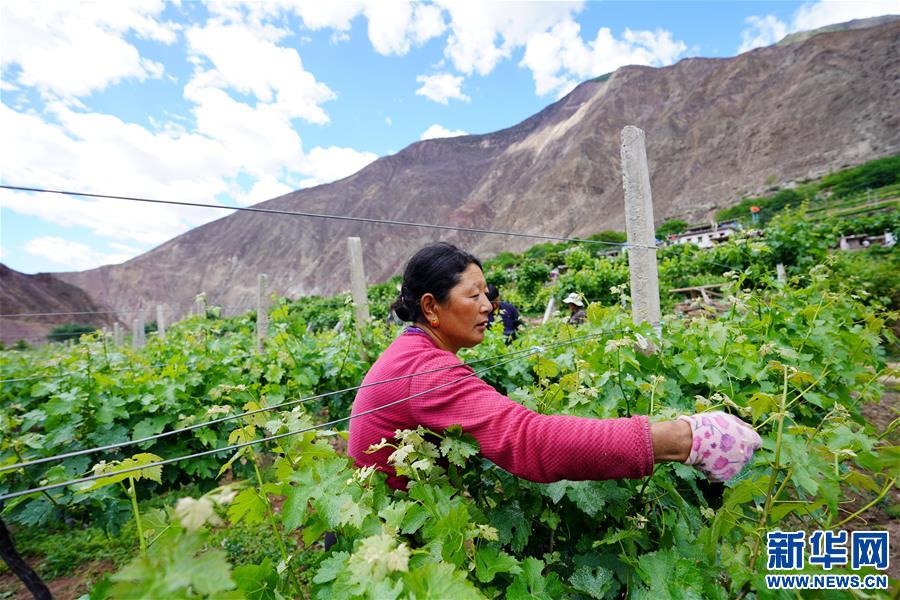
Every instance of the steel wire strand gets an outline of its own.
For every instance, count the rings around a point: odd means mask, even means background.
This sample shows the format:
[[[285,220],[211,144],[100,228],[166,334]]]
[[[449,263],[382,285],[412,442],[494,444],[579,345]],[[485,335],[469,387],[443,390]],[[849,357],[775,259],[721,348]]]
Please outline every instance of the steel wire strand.
[[[300,429],[245,442],[174,458],[159,461],[140,466],[128,468],[101,474],[96,474],[76,479],[0,495],[0,502],[35,493],[48,492],[52,490],[119,475],[167,465],[239,449],[331,426],[363,416],[369,415],[413,399],[486,372],[520,358],[516,356],[477,371],[474,370],[466,375],[415,394],[390,402],[379,407],[337,419]],[[545,349],[540,347],[534,347],[529,350],[529,355],[538,354]],[[453,367],[463,366],[462,363]]]
[[[131,310],[105,311],[88,311],[66,312],[54,312],[32,313],[18,313],[0,314],[0,318],[23,317],[46,316],[59,316],[82,315],[107,314],[129,314],[142,312],[142,309],[133,309]]]
[[[335,395],[437,372],[461,366],[469,366],[500,358],[504,356],[518,358],[521,354],[530,355],[534,353],[534,348],[529,348],[502,355],[497,355],[455,365],[451,365],[425,371],[400,376],[384,380],[288,401],[275,405],[224,417],[149,436],[135,440],[127,440],[119,443],[93,448],[79,450],[43,458],[7,465],[0,466],[0,473],[29,466],[112,450],[148,442],[178,434],[261,413],[297,405]],[[605,335],[600,333],[582,336],[568,340],[547,345],[541,348],[548,349],[587,340]]]
[[[90,315],[99,314],[131,314],[144,312],[148,309],[130,309],[128,310],[102,311],[57,312],[31,313],[16,313],[0,314],[1,318],[48,316]],[[248,312],[256,310],[256,306],[246,307],[240,307],[221,305],[210,303],[207,308],[221,308],[219,309],[240,312]],[[326,302],[317,302],[313,301],[316,307],[338,307],[347,305],[347,300],[335,300]]]
[[[42,379],[57,379],[87,374],[81,371],[70,371],[60,374],[43,374],[20,378],[0,379],[0,383],[8,383]],[[125,366],[109,367],[109,372],[119,372],[133,370],[142,368],[141,364],[136,366]],[[158,363],[144,366],[153,369],[161,367],[172,366],[177,366],[177,364],[167,362],[165,363]],[[254,352],[244,352],[233,356],[240,357],[246,357],[254,355]],[[102,366],[94,371],[102,371],[104,367]]]
[[[232,207],[214,204],[156,199],[78,192],[21,186],[0,185],[0,189],[88,197],[181,206],[191,206],[236,211],[241,211],[340,220],[379,224],[458,231],[470,233],[489,234],[569,242],[588,243],[620,247],[626,247],[656,250],[658,246],[611,242],[581,238],[575,238],[484,229],[401,221],[363,217],[294,211],[254,207]]]

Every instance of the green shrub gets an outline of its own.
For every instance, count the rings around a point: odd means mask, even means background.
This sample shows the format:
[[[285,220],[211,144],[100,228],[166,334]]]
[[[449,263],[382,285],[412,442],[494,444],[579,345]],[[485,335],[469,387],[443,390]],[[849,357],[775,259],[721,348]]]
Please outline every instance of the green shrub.
[[[603,242],[618,244],[626,243],[627,239],[627,236],[625,232],[609,230],[605,230],[598,233],[590,235],[587,239]]]
[[[486,270],[490,268],[503,269],[516,266],[520,262],[520,257],[512,252],[504,251],[495,256],[494,257],[484,261],[483,264]]]
[[[75,323],[68,323],[56,327],[48,334],[47,339],[53,342],[63,342],[67,340],[73,340],[78,341],[82,335],[90,334],[98,330],[97,328],[91,325]]]
[[[660,225],[660,227],[656,229],[656,239],[665,239],[670,234],[676,234],[684,232],[688,227],[689,225],[686,221],[678,219],[668,219]]]
[[[529,261],[522,265],[517,274],[517,286],[520,293],[526,296],[531,296],[537,293],[538,289],[547,281],[550,270],[546,265],[538,262]]]
[[[857,167],[840,171],[830,174],[822,179],[822,188],[829,188],[834,196],[841,197],[871,189],[887,186],[900,182],[900,154],[868,162]]]

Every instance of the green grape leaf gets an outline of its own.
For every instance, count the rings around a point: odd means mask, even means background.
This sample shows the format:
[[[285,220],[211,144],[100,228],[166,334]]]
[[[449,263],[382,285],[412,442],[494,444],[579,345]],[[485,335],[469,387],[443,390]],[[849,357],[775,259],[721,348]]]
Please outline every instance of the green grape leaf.
[[[606,503],[606,499],[601,488],[596,482],[588,481],[571,482],[565,495],[574,502],[578,508],[592,518],[596,517]]]
[[[266,513],[266,504],[255,488],[246,488],[239,493],[234,499],[230,505],[228,511],[228,517],[232,524],[236,524],[244,520],[249,525],[260,523],[264,520]]]
[[[347,569],[348,561],[351,555],[346,552],[336,552],[326,558],[320,563],[312,582],[319,584],[326,583],[334,580],[343,572]]]
[[[29,501],[21,511],[15,513],[14,520],[26,526],[35,527],[43,525],[51,521],[57,510],[55,506],[45,497],[36,497]]]
[[[539,358],[534,366],[534,370],[539,378],[551,378],[556,376],[559,372],[559,367],[555,362],[549,359],[541,357]]]
[[[411,599],[422,600],[437,598],[452,598],[456,600],[476,600],[484,597],[466,578],[465,573],[456,569],[452,565],[445,563],[428,563],[419,568],[404,574],[403,579],[408,594]]]
[[[544,561],[528,556],[522,563],[522,571],[506,590],[506,599],[511,600],[552,600],[564,596],[565,590],[556,573],[550,573],[546,578],[542,574],[544,566]]]
[[[218,439],[218,433],[212,429],[206,428],[201,428],[193,431],[193,434],[204,446],[209,447],[215,446]]]
[[[187,574],[190,578],[193,589],[204,595],[213,595],[219,592],[233,589],[235,585],[230,575],[230,566],[224,551],[214,550],[202,554],[192,559],[188,564],[182,566],[187,568]]]
[[[494,580],[497,573],[510,573],[514,575],[521,573],[518,560],[505,552],[493,546],[487,546],[478,550],[476,554],[476,575],[479,581],[483,583],[488,583]]]
[[[470,457],[475,455],[480,451],[480,447],[477,441],[473,436],[463,433],[461,427],[457,425],[449,428],[445,432],[445,436],[440,445],[441,452],[451,463],[461,467],[465,465],[466,460]]]
[[[704,583],[704,574],[688,559],[679,557],[671,547],[642,555],[639,560],[637,571],[643,582],[647,585],[646,589],[636,590],[638,597],[649,600],[662,599],[673,600],[677,599],[696,600],[702,600],[702,591]]]
[[[611,570],[601,567],[592,568],[586,565],[583,565],[574,572],[569,581],[573,588],[588,595],[593,598],[597,599],[601,599],[606,597],[617,591],[618,585]]]
[[[416,532],[424,525],[429,518],[430,514],[427,508],[419,504],[415,504],[407,511],[402,523],[401,532],[408,535]]]
[[[163,460],[159,456],[149,453],[138,453],[129,458],[122,461],[114,461],[110,463],[100,462],[92,468],[95,475],[110,474],[110,476],[87,482],[76,491],[79,493],[83,493],[111,485],[130,478],[136,481],[145,478],[161,484],[162,466],[155,466],[123,473],[116,473],[123,470],[135,468]]]
[[[162,432],[171,418],[164,414],[143,419],[135,425],[132,435],[132,440],[142,439]]]
[[[530,536],[531,527],[519,505],[518,501],[513,501],[490,512],[489,517],[490,524],[497,529],[501,543],[509,546],[516,552],[522,552]]]
[[[240,591],[245,595],[248,600],[274,600],[278,597],[277,588],[279,581],[278,575],[271,563],[271,559],[266,558],[260,565],[244,565],[233,568],[232,577]]]
[[[570,482],[566,480],[563,480],[540,486],[541,492],[552,500],[554,504],[558,504],[560,500],[564,497],[568,488],[569,488]]]
[[[104,400],[94,414],[98,423],[106,425],[111,424],[118,418],[125,419],[129,418],[129,413],[124,407],[127,403],[127,399],[116,396],[112,396],[104,399]]]
[[[283,524],[286,532],[290,532],[302,525],[306,518],[309,498],[304,489],[291,485],[286,494],[286,499],[282,507],[282,514]]]
[[[402,527],[403,521],[406,517],[409,510],[413,507],[420,505],[406,500],[396,500],[383,508],[378,512],[378,516],[383,520],[386,527],[399,531]]]

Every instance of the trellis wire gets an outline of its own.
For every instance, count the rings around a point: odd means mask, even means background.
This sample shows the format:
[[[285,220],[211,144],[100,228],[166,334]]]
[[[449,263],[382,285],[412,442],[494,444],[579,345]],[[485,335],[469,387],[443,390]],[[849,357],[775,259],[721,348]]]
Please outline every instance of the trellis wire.
[[[587,243],[623,247],[642,248],[656,250],[657,245],[645,245],[611,242],[561,236],[551,236],[543,234],[533,234],[485,229],[392,220],[386,219],[294,211],[254,207],[232,207],[215,204],[143,198],[137,197],[79,192],[22,186],[0,185],[0,189],[41,193],[46,193],[94,198],[110,199],[168,205],[209,208],[234,211],[239,211],[340,220],[368,223],[458,231],[469,233],[487,234],[570,242]]]
[[[513,361],[522,358],[517,356],[477,371],[473,371],[464,376],[412,395],[390,402],[379,407],[330,421],[297,430],[274,435],[259,439],[183,456],[102,474],[97,474],[76,479],[0,495],[0,502],[35,493],[46,492],[60,488],[123,474],[194,459],[239,449],[331,426],[363,416],[369,415],[443,388],[468,378],[473,377]],[[529,350],[529,355],[540,353],[544,348],[534,347]]]
[[[275,405],[224,417],[149,436],[135,440],[127,440],[120,443],[75,451],[13,464],[0,466],[0,473],[7,471],[60,460],[112,450],[148,442],[205,427],[257,414],[308,402],[339,394],[442,371],[461,366],[470,366],[499,358],[503,356],[517,358],[524,354],[529,355],[534,354],[534,347],[501,355],[497,355],[455,365],[446,366],[378,381],[307,397],[291,400]],[[581,336],[564,341],[543,346],[542,349],[549,349],[560,346],[571,344],[606,335],[597,333]]]

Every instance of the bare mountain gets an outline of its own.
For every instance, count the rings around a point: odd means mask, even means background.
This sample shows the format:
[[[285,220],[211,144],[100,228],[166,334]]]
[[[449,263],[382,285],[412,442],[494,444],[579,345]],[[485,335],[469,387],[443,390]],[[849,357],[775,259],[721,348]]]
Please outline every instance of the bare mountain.
[[[762,48],[728,59],[690,58],[666,68],[630,66],[578,86],[567,96],[516,126],[489,134],[416,142],[395,155],[381,158],[350,177],[334,183],[294,192],[257,205],[264,208],[359,216],[545,234],[582,236],[604,229],[624,229],[618,134],[624,125],[636,125],[646,131],[656,221],[675,216],[696,221],[710,217],[717,208],[737,202],[744,195],[764,192],[774,181],[782,185],[900,151],[900,22],[894,21],[871,28],[824,33],[795,44]],[[211,302],[232,307],[253,306],[257,273],[268,273],[273,291],[291,297],[349,289],[346,236],[362,237],[368,278],[374,283],[395,274],[418,246],[440,238],[460,243],[484,257],[505,249],[521,250],[535,241],[501,236],[448,233],[425,229],[253,213],[238,213],[194,229],[124,264],[56,276],[87,291],[97,302],[122,309],[165,302],[177,312],[187,311],[196,293],[206,292]]]
[[[787,35],[776,44],[780,45],[786,45],[803,42],[816,35],[823,33],[867,28],[886,24],[900,19],[900,15],[885,15],[876,17],[857,19],[846,22],[829,25],[814,30],[800,31]]]
[[[0,263],[0,341],[8,345],[22,339],[29,342],[41,342],[55,325],[74,322],[101,327],[113,324],[112,315],[102,314],[103,308],[99,306],[82,290],[47,273],[34,275],[23,274]],[[69,313],[47,316],[42,313]],[[10,315],[37,315],[27,317]],[[96,313],[92,314],[75,314],[71,313]]]

